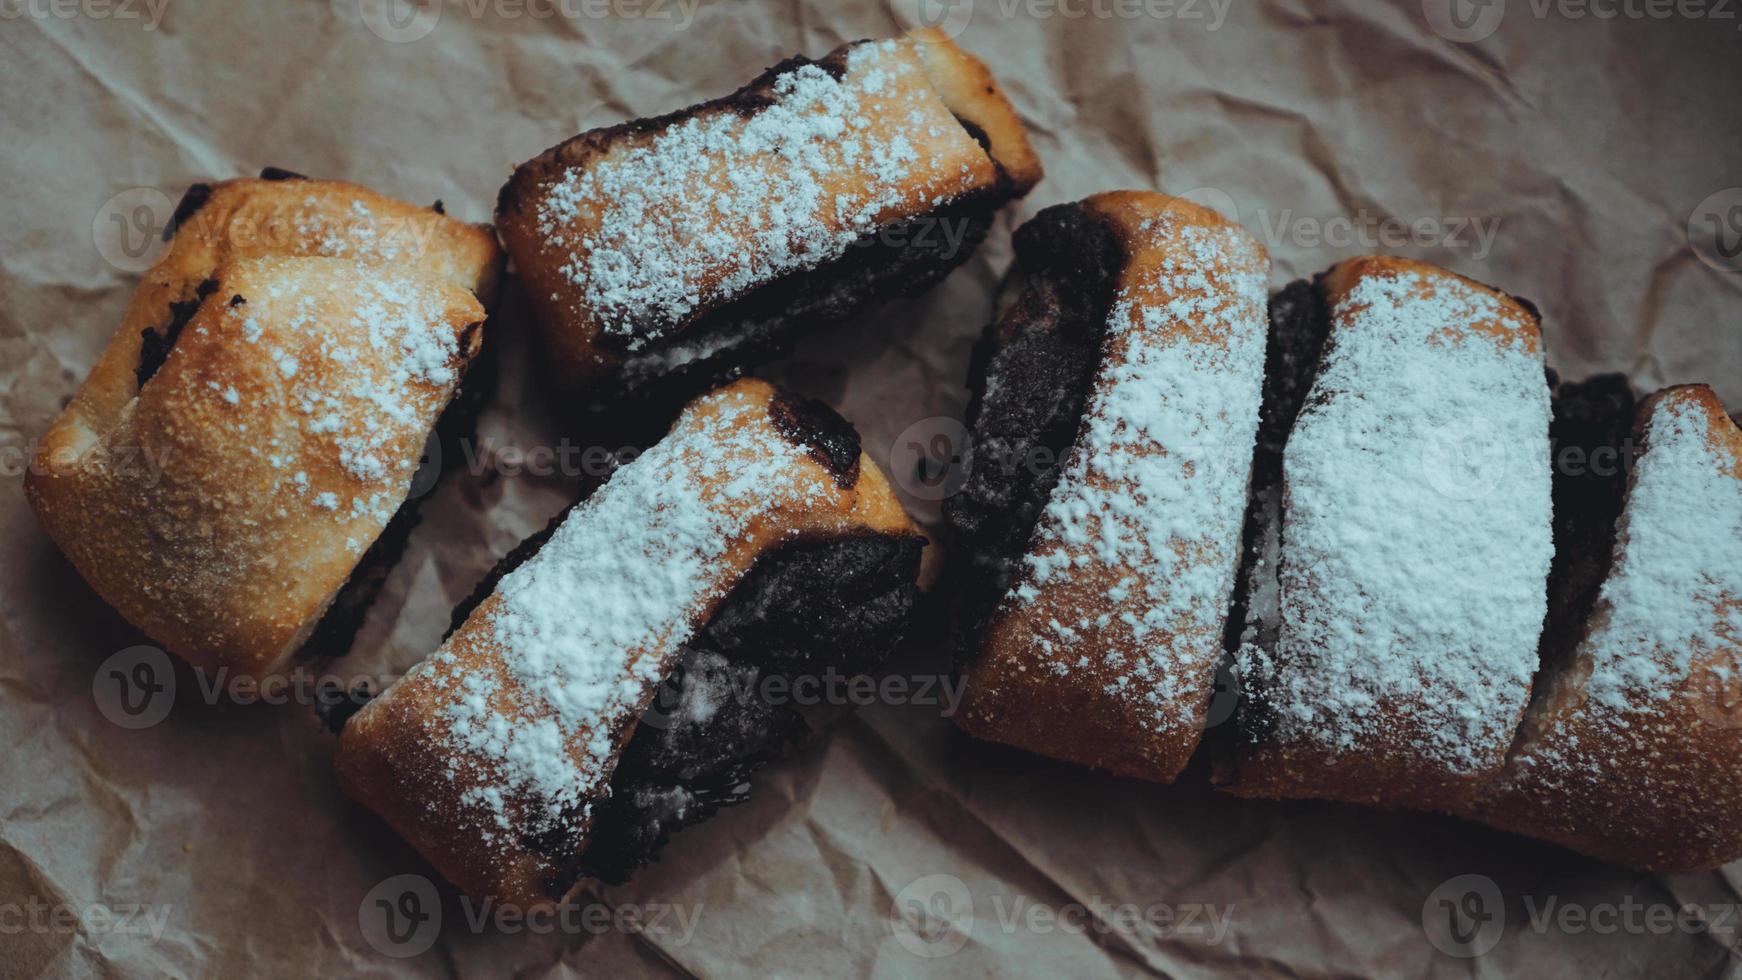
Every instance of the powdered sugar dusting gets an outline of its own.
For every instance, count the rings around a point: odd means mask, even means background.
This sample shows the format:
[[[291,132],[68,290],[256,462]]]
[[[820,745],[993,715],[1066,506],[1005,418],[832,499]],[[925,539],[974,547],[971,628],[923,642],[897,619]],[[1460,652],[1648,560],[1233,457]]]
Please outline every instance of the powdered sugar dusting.
[[[1742,650],[1742,486],[1732,472],[1738,461],[1714,449],[1710,418],[1696,404],[1672,394],[1658,401],[1650,421],[1648,450],[1640,458],[1626,508],[1617,529],[1616,561],[1599,599],[1606,613],[1581,652],[1593,665],[1586,689],[1593,710],[1616,713],[1677,696],[1678,687],[1688,678],[1695,653],[1721,646]]]
[[[723,554],[743,540],[753,523],[772,511],[828,497],[825,481],[805,478],[797,465],[805,451],[755,417],[761,407],[728,397],[712,399],[717,415],[691,408],[669,436],[619,472],[599,491],[576,508],[535,556],[502,580],[486,646],[498,651],[506,672],[495,676],[467,670],[446,647],[415,669],[436,674],[438,686],[456,689],[441,709],[454,752],[482,766],[488,782],[463,791],[462,804],[477,811],[487,840],[512,824],[510,800],[530,800],[537,829],[562,828],[571,813],[586,814],[588,800],[600,793],[619,732],[668,671],[668,656],[690,637],[707,605],[731,586],[718,572]]]
[[[258,346],[274,389],[270,396],[287,404],[290,425],[250,440],[249,451],[283,474],[284,488],[318,510],[350,519],[364,515],[383,523],[391,518],[418,463],[416,452],[398,444],[407,432],[427,428],[431,403],[458,385],[459,352],[444,291],[415,279],[387,274],[356,277],[340,314],[327,290],[331,268],[322,261],[285,260],[275,266],[279,274],[265,293],[227,304],[214,329],[233,333],[239,343]],[[320,471],[310,453],[331,459],[356,483],[317,487],[308,474]],[[227,406],[238,406],[244,397],[234,384],[213,385],[212,396]]]
[[[1216,658],[1234,574],[1261,395],[1264,354],[1266,258],[1239,230],[1189,225],[1170,213],[1146,221],[1136,237],[1154,240],[1162,256],[1158,265],[1138,271],[1138,281],[1124,283],[1109,315],[1107,351],[1093,388],[1083,427],[1039,523],[1023,575],[1004,603],[1008,609],[1030,609],[1048,589],[1107,588],[1106,600],[1085,608],[1057,608],[1024,642],[1057,673],[1089,672],[1107,678],[1105,693],[1153,708],[1157,727],[1194,723]]]
[[[1545,606],[1550,551],[1549,399],[1540,356],[1521,330],[1494,331],[1494,322],[1518,319],[1497,297],[1451,276],[1385,270],[1363,277],[1338,303],[1327,356],[1285,449],[1285,510],[1280,578],[1282,622],[1275,660],[1254,645],[1240,650],[1241,669],[1277,714],[1276,739],[1346,752],[1379,745],[1419,753],[1422,763],[1459,775],[1499,764],[1528,696]]]
[[[580,290],[602,333],[622,338],[631,351],[668,332],[684,318],[787,272],[809,268],[842,255],[860,236],[913,211],[936,207],[984,182],[985,175],[961,161],[986,157],[929,86],[910,41],[857,44],[848,51],[842,78],[813,63],[798,67],[775,78],[772,102],[747,115],[722,109],[690,116],[645,140],[628,141],[594,163],[566,174],[546,191],[537,208],[539,232],[572,256],[562,271]]]
[[[1648,782],[1657,782],[1663,739],[1628,717],[1665,711],[1676,698],[1711,696],[1701,685],[1689,683],[1697,659],[1726,689],[1735,683],[1728,673],[1742,668],[1742,482],[1734,475],[1738,459],[1715,448],[1710,418],[1689,395],[1673,391],[1654,403],[1645,453],[1639,459],[1617,534],[1614,567],[1602,590],[1589,635],[1576,654],[1575,666],[1556,685],[1583,687],[1576,700],[1557,695],[1547,729],[1529,740],[1515,760],[1513,781],[1527,786],[1539,779],[1557,785],[1563,778],[1586,779],[1588,771],[1635,773]],[[1578,738],[1579,728],[1591,732],[1593,737]]]

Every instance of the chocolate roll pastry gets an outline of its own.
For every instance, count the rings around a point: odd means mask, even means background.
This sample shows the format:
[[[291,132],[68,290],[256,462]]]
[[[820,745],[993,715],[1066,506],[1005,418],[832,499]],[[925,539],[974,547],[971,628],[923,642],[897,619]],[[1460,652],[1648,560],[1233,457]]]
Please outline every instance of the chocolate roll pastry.
[[[825,407],[746,379],[697,399],[683,411],[669,434],[575,507],[504,576],[441,647],[354,716],[341,733],[335,764],[345,790],[391,824],[463,892],[520,904],[555,902],[584,876],[618,880],[651,857],[668,833],[742,797],[747,775],[804,729],[791,707],[765,694],[759,679],[881,657],[905,621],[914,598],[922,539],[847,423]]]
[[[1544,617],[1552,540],[1548,441],[1550,410],[1536,311],[1504,293],[1423,263],[1373,256],[1340,263],[1314,281],[1286,289],[1273,307],[1272,368],[1255,482],[1250,564],[1243,574],[1242,605],[1248,628],[1237,657],[1242,695],[1233,757],[1219,777],[1240,796],[1319,798],[1452,811],[1470,800],[1501,766],[1529,696]]]
[[[1263,379],[1267,252],[1238,226],[1192,203],[1147,192],[1116,192],[1044,210],[1016,233],[1017,269],[976,357],[967,483],[946,505],[946,515],[964,564],[965,698],[957,723],[976,736],[1132,776],[1168,782],[1185,766],[1202,734],[1235,574]]]
[[[1624,508],[1612,535],[1592,535],[1592,540],[1613,541],[1612,557],[1587,625],[1570,629],[1575,646],[1570,657],[1548,665],[1504,771],[1465,814],[1509,830],[1545,839],[1622,866],[1658,873],[1710,869],[1742,857],[1742,582],[1742,434],[1710,389],[1698,384],[1662,390],[1638,407],[1638,456],[1627,483]]]
[[[117,332],[68,406],[40,442],[25,484],[28,496],[50,536],[95,590],[133,624],[196,666],[256,677],[274,672],[312,644],[325,656],[342,653],[409,522],[401,512],[428,436],[457,393],[483,340],[480,328],[503,261],[490,231],[344,183],[301,179],[273,172],[266,178],[195,186],[176,213],[168,249],[140,283]]]
[[[802,332],[880,299],[927,289],[972,254],[1001,204],[1025,194],[1042,174],[1020,121],[985,66],[937,31],[921,31],[900,39],[848,43],[816,62],[797,56],[770,69],[737,93],[672,113],[582,133],[520,166],[499,194],[498,217],[502,238],[528,289],[557,378],[601,405],[662,380],[664,390],[692,389],[708,377],[778,353]]]

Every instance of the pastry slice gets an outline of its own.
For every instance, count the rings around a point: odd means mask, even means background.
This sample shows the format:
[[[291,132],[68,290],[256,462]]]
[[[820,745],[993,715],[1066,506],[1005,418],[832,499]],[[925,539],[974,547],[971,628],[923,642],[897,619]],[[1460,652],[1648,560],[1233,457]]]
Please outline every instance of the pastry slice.
[[[965,699],[956,721],[976,736],[1132,776],[1168,782],[1183,768],[1201,737],[1237,565],[1264,367],[1266,251],[1237,226],[1194,204],[1155,193],[1119,191],[1044,210],[1016,233],[1017,269],[977,356],[968,483],[945,507],[964,564]]]
[[[1545,839],[1622,866],[1653,872],[1707,870],[1742,857],[1742,621],[1742,434],[1710,389],[1700,384],[1661,390],[1638,408],[1639,450],[1613,539],[1613,555],[1587,627],[1569,631],[1577,642],[1571,656],[1549,668],[1504,772],[1466,814],[1509,830]]]
[[[668,390],[778,352],[802,331],[848,314],[872,300],[926,289],[971,255],[1001,204],[1025,194],[1042,175],[1022,125],[987,69],[938,31],[921,31],[900,39],[847,43],[816,62],[799,56],[776,66],[730,96],[661,116],[582,133],[520,166],[500,193],[497,217],[504,243],[525,281],[558,379],[599,403],[665,379]]]
[[[749,772],[802,732],[804,724],[779,694],[793,678],[879,659],[907,620],[924,543],[874,464],[861,454],[855,430],[826,407],[747,379],[699,398],[683,412],[668,435],[568,513],[544,538],[527,546],[441,647],[346,722],[335,759],[340,780],[350,794],[384,818],[463,892],[524,905],[556,901],[585,876],[617,881],[653,855],[668,833],[742,797]]]
[[[25,486],[44,528],[96,591],[134,625],[197,666],[257,677],[285,667],[297,653],[329,658],[344,652],[416,517],[403,503],[431,432],[450,405],[476,400],[456,397],[481,346],[485,303],[493,294],[502,259],[489,231],[346,184],[282,176],[195,186],[181,202],[168,249],[142,280],[117,332],[70,403],[41,440]]]
[[[1545,610],[1552,541],[1548,441],[1550,409],[1536,312],[1521,300],[1424,263],[1371,256],[1338,264],[1311,284],[1297,284],[1279,296],[1272,339],[1272,372],[1258,462],[1251,550],[1242,596],[1249,627],[1237,659],[1243,695],[1232,761],[1219,776],[1236,794],[1261,797],[1308,797],[1451,811],[1469,800],[1500,767],[1529,697]]]

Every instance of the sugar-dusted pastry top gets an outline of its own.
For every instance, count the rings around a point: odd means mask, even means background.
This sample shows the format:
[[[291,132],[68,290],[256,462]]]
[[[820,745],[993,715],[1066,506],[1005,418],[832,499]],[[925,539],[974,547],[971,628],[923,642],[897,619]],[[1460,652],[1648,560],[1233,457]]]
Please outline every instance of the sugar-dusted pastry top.
[[[1280,632],[1274,652],[1251,644],[1241,649],[1241,681],[1270,721],[1240,761],[1237,791],[1258,795],[1307,795],[1434,807],[1467,792],[1474,778],[1499,766],[1528,698],[1546,602],[1545,582],[1551,558],[1548,398],[1535,313],[1502,293],[1424,264],[1384,257],[1343,262],[1323,282],[1332,322],[1320,368],[1286,444],[1280,580]]]
[[[1742,856],[1742,716],[1735,707],[1742,671],[1742,434],[1708,387],[1692,385],[1663,390],[1640,406],[1642,445],[1617,530],[1613,561],[1583,642],[1538,694],[1509,765],[1490,798],[1473,807],[1472,815],[1523,833],[1544,837],[1628,866],[1659,870],[1710,868]]]
[[[493,303],[504,258],[491,227],[464,223],[431,208],[416,206],[347,182],[291,177],[245,178],[192,186],[185,194],[165,235],[171,235],[167,249],[142,277],[115,334],[69,406],[69,412],[89,428],[102,429],[137,391],[143,332],[148,330],[161,337],[198,301],[200,287],[224,261],[267,256],[327,256],[394,268],[454,283],[474,293],[487,309]]]
[[[538,552],[506,576],[441,648],[354,717],[343,732],[337,764],[348,791],[388,819],[454,882],[469,893],[529,902],[558,899],[574,877],[574,865],[625,739],[687,640],[761,555],[789,541],[861,531],[912,530],[880,472],[800,403],[762,382],[744,380],[692,402],[667,436],[571,511]]]
[[[521,166],[503,190],[497,213],[505,241],[526,281],[552,349],[571,379],[669,339],[717,308],[789,273],[805,271],[841,259],[869,233],[983,195],[1018,196],[1039,178],[1039,168],[1014,114],[983,67],[938,32],[922,32],[902,39],[846,44],[820,61],[792,58],[730,97],[665,116],[583,133]]]
[[[1172,779],[1196,745],[1215,667],[1237,559],[1263,377],[1267,254],[1250,236],[1210,211],[1156,193],[1124,192],[1094,196],[1081,205],[1115,229],[1128,257],[1112,298],[1100,357],[1078,432],[1023,558],[1023,569],[989,621],[979,655],[968,668],[969,692],[961,723],[976,734],[1149,779]]]
[[[68,410],[44,438],[25,486],[47,531],[99,594],[148,635],[199,666],[259,674],[275,669],[298,648],[363,554],[400,506],[431,426],[454,393],[479,343],[484,310],[469,290],[416,272],[340,259],[268,257],[226,261],[213,271],[155,371],[109,418],[93,420]]]

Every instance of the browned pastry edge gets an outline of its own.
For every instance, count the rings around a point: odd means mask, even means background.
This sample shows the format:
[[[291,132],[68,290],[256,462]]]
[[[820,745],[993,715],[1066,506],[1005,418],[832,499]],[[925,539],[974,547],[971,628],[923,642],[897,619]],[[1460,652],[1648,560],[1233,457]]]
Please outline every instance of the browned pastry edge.
[[[1698,657],[1686,682],[1668,699],[1614,716],[1578,717],[1591,664],[1579,651],[1554,674],[1543,678],[1511,754],[1513,759],[1550,739],[1568,757],[1571,770],[1555,772],[1553,780],[1535,779],[1514,766],[1495,780],[1493,792],[1463,809],[1461,815],[1513,832],[1548,840],[1616,865],[1654,873],[1711,870],[1742,857],[1742,726],[1721,699],[1734,690],[1735,681],[1722,679],[1742,661],[1742,637],[1713,636],[1712,646]],[[1731,463],[1726,471],[1742,495],[1742,432],[1706,385],[1680,385],[1660,390],[1639,404],[1635,420],[1635,439],[1649,457],[1654,410],[1670,399],[1693,407],[1709,419],[1711,448]],[[1605,612],[1600,602],[1584,633],[1600,628]],[[1625,555],[1625,541],[1616,542],[1616,563]],[[1634,763],[1626,768],[1604,763],[1604,759]],[[1742,603],[1742,594],[1731,593],[1731,603]]]
[[[499,192],[496,214],[500,235],[528,289],[550,357],[549,368],[558,385],[567,390],[604,389],[611,400],[652,384],[641,366],[633,378],[624,378],[625,354],[599,335],[597,325],[569,315],[557,297],[572,290],[540,252],[542,239],[532,204],[544,187],[621,144],[653,135],[689,119],[722,112],[750,115],[771,103],[774,80],[801,65],[814,64],[838,76],[858,41],[839,46],[819,60],[794,57],[773,66],[734,93],[658,116],[637,119],[577,134],[519,166]],[[890,247],[857,248],[814,269],[789,273],[738,295],[721,297],[684,318],[656,349],[679,346],[688,337],[720,338],[749,329],[751,334],[726,346],[706,364],[689,357],[685,373],[707,380],[706,370],[716,379],[745,364],[778,355],[799,334],[882,298],[927,288],[968,256],[945,257],[932,275],[916,275],[913,269],[876,269],[873,254]],[[1043,174],[1020,120],[985,65],[961,49],[940,30],[912,31],[926,79],[944,104],[982,146],[998,175],[995,185],[933,208],[931,214],[977,227],[966,241],[976,245],[992,212],[1007,201],[1024,196]],[[832,295],[816,297],[790,283],[810,279]],[[692,382],[679,395],[696,390]]]
[[[561,840],[523,842],[508,848],[493,847],[480,839],[474,813],[459,800],[462,785],[475,778],[469,762],[455,758],[430,729],[439,725],[439,688],[413,672],[368,705],[345,725],[334,760],[339,780],[349,794],[388,822],[449,880],[465,893],[524,906],[546,905],[561,899],[574,882],[572,865],[588,844],[587,823],[565,828]],[[763,418],[787,439],[805,442],[814,452],[798,465],[824,485],[834,488],[831,500],[811,499],[804,512],[764,521],[729,547],[722,561],[725,587],[716,591],[696,622],[706,622],[730,587],[752,568],[758,558],[791,541],[865,532],[919,533],[901,507],[882,472],[862,453],[846,458],[828,448],[835,443],[817,432],[802,414],[782,410],[793,401],[767,382],[745,379],[696,400],[687,412],[717,412],[722,399],[741,399],[767,407]],[[501,600],[499,592],[482,602],[443,647],[472,670],[500,671],[499,661],[486,640]],[[605,720],[614,749],[603,779],[589,791],[595,801],[605,792],[610,771],[635,728],[635,715]],[[662,653],[662,672],[668,674],[675,662],[676,650]],[[639,704],[643,709],[656,693],[657,684],[648,686]],[[589,734],[570,732],[571,745]]]
[[[1254,692],[1249,678],[1240,679],[1246,689],[1235,758],[1218,773],[1223,791],[1249,798],[1337,800],[1381,807],[1400,807],[1450,811],[1473,796],[1503,761],[1503,748],[1488,769],[1465,776],[1454,776],[1420,764],[1406,746],[1384,745],[1334,751],[1319,745],[1286,745],[1267,739],[1267,726],[1252,725]],[[1496,288],[1429,263],[1392,256],[1369,255],[1340,262],[1322,274],[1322,295],[1328,308],[1334,310],[1338,302],[1364,278],[1409,273],[1428,279],[1452,279],[1489,294],[1501,303],[1502,316],[1491,323],[1471,325],[1471,331],[1496,338],[1518,335],[1528,351],[1541,351],[1540,318],[1535,306]],[[1323,352],[1327,356],[1337,343],[1337,325],[1333,322]],[[1287,525],[1286,504],[1282,524]]]
[[[167,410],[161,399],[139,397],[158,370],[177,358],[179,333],[244,291],[221,286],[243,269],[252,281],[278,274],[276,260],[349,264],[348,277],[335,277],[329,295],[344,296],[353,278],[391,279],[445,298],[461,341],[457,373],[462,374],[480,348],[484,306],[495,294],[504,256],[488,226],[470,225],[349,183],[302,178],[270,169],[263,177],[193,185],[167,227],[168,247],[138,285],[120,326],[72,400],[41,440],[25,482],[27,494],[46,530],[101,596],[148,635],[198,666],[256,675],[280,668],[294,652],[279,641],[311,632],[332,599],[302,606],[277,593],[226,599],[221,574],[198,603],[171,583],[202,579],[201,569],[169,567],[165,547],[142,540],[142,528],[178,522],[185,535],[206,535],[212,553],[238,553],[255,534],[240,512],[263,501],[241,498],[261,477],[233,471],[229,459],[201,471],[164,470],[161,486],[111,473],[105,485],[80,477],[81,462],[90,454],[143,449],[107,445],[122,424],[161,432],[161,450],[200,445],[200,433],[217,419],[142,415]],[[259,367],[243,343],[227,351],[205,350],[198,371],[222,369],[244,377]],[[358,559],[315,554],[323,545],[311,542],[301,560],[317,562],[321,579]],[[239,406],[266,425],[277,421],[269,387],[258,391],[268,402]],[[231,517],[193,501],[232,500]],[[193,605],[228,610],[215,621]]]
[[[1071,669],[1061,674],[1044,666],[1015,630],[1020,629],[1002,608],[991,616],[976,652],[962,670],[966,683],[963,706],[954,717],[960,727],[977,737],[1013,745],[1044,755],[1157,782],[1171,782],[1187,764],[1201,736],[1201,722],[1157,731],[1152,713],[1104,693],[1105,678],[1092,670]],[[1146,191],[1120,191],[1094,195],[1079,203],[1110,232],[1125,260],[1114,296],[1127,291],[1141,302],[1166,300],[1154,287],[1137,279],[1167,253],[1170,244],[1144,236],[1148,223],[1165,216],[1206,228],[1237,228],[1221,215],[1183,199]],[[1219,626],[1210,642],[1214,652],[1203,670],[1199,714],[1210,698],[1221,633]],[[1094,601],[1074,586],[1047,586],[1042,593],[1065,588],[1081,601]],[[1191,330],[1187,324],[1165,328],[1169,330]],[[1079,434],[1089,421],[1086,414],[1078,426]],[[1230,555],[1238,549],[1236,540],[1228,545]],[[1065,655],[1074,660],[1079,650]]]

